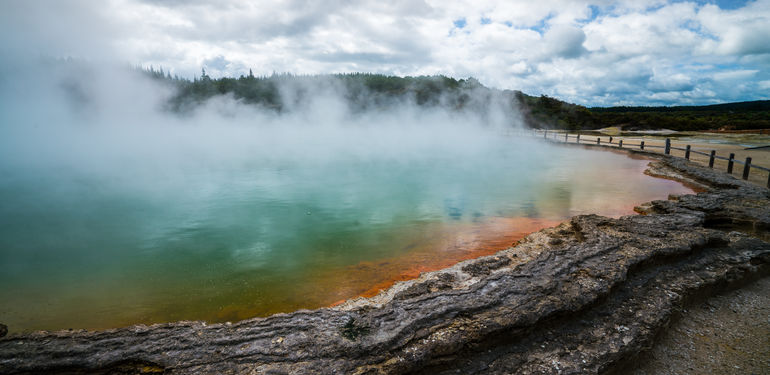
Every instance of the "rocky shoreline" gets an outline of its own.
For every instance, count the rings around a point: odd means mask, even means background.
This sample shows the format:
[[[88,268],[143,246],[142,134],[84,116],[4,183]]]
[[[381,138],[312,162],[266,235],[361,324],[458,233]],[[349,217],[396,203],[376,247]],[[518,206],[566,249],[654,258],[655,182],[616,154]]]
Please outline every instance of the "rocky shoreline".
[[[591,215],[578,216],[558,226],[529,235],[514,247],[486,257],[465,261],[444,270],[422,274],[418,279],[399,283],[374,298],[349,300],[340,306],[226,323],[181,322],[98,331],[66,331],[13,334],[0,338],[0,373],[242,373],[311,373],[378,374],[411,373],[557,374],[613,372],[653,344],[655,337],[687,302],[770,275],[770,191],[676,158],[643,153],[660,160],[652,163],[648,173],[702,185],[703,192],[648,203],[636,209],[643,214],[615,219]]]

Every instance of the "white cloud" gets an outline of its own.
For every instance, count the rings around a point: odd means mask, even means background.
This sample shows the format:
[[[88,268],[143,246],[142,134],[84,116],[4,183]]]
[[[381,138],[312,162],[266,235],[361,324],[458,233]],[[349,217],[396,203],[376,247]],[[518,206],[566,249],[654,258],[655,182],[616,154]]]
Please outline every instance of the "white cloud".
[[[724,11],[713,5],[705,5],[698,15],[698,20],[708,32],[712,34],[714,39],[704,41],[703,51],[725,55],[766,54],[770,53],[770,44],[767,40],[767,36],[770,35],[770,1],[759,0],[748,4],[745,8],[729,11]]]
[[[558,25],[549,29],[544,36],[543,41],[546,45],[545,53],[555,58],[573,58],[578,57],[587,52],[583,45],[586,39],[586,36],[582,29],[575,27]]]
[[[736,80],[746,80],[750,79],[754,76],[760,71],[756,70],[736,70],[734,71],[729,71],[719,72],[714,74],[714,80],[724,82],[732,82]]]
[[[757,82],[770,80],[770,46],[765,40],[770,33],[770,0],[752,1],[742,8],[727,10],[712,4],[702,5],[694,1],[569,1],[565,0],[515,1],[469,0],[439,1],[434,0],[385,2],[370,0],[352,3],[341,1],[267,1],[225,0],[216,2],[200,1],[123,0],[66,2],[10,0],[0,3],[0,46],[4,55],[43,54],[91,59],[111,58],[135,64],[163,66],[188,78],[198,74],[204,66],[212,76],[245,74],[250,67],[258,76],[282,71],[303,74],[361,71],[406,75],[443,74],[459,77],[474,76],[487,85],[521,90],[534,95],[545,94],[588,105],[627,103],[676,104],[678,100],[711,102],[768,98]],[[730,72],[758,71],[751,77]]]

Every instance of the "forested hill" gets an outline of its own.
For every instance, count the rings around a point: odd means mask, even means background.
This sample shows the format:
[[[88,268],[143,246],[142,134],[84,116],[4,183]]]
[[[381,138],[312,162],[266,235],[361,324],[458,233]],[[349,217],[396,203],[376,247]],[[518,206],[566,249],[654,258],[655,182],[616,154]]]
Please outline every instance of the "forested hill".
[[[770,100],[763,100],[759,101],[750,101],[698,106],[663,106],[651,107],[637,106],[595,107],[589,108],[593,112],[681,112],[685,111],[698,112],[708,112],[731,111],[735,112],[748,111],[770,111]]]
[[[770,129],[770,100],[752,101],[700,106],[642,107],[624,107],[590,108],[591,113],[596,114],[599,122],[608,126],[620,126],[628,130],[640,129],[661,128],[676,130],[703,130],[712,129],[731,130]]]
[[[724,129],[770,129],[770,101],[758,101],[701,106],[663,107],[621,107],[589,108],[545,96],[530,96],[519,91],[491,89],[481,85],[475,78],[459,79],[443,76],[402,77],[363,73],[301,76],[285,74],[257,77],[250,72],[237,78],[211,78],[203,70],[200,77],[190,80],[173,77],[161,70],[148,69],[145,73],[158,80],[174,86],[176,94],[168,101],[168,109],[181,112],[190,111],[213,96],[229,95],[242,102],[279,112],[301,107],[310,97],[331,89],[345,100],[352,111],[385,110],[396,104],[412,103],[422,107],[441,107],[457,111],[485,111],[492,101],[519,113],[527,126],[537,128],[584,130],[618,126],[626,130],[653,129],[691,130]],[[511,124],[518,120],[512,117]]]
[[[259,78],[251,74],[237,78],[226,77],[215,79],[210,77],[203,71],[200,77],[190,80],[173,78],[161,71],[150,70],[146,72],[155,78],[175,86],[176,94],[168,101],[169,109],[176,111],[184,111],[192,109],[214,96],[229,95],[242,102],[281,112],[300,108],[309,102],[312,97],[322,95],[335,95],[345,100],[353,112],[375,109],[386,109],[390,106],[409,103],[423,107],[442,106],[457,110],[478,108],[492,100],[494,95],[505,98],[511,105],[515,103],[514,92],[488,89],[473,78],[461,79],[439,76],[402,77],[363,73],[300,76],[288,74],[276,74]]]
[[[523,94],[519,96],[522,103],[522,110],[529,126],[576,130],[597,129],[607,127],[616,126],[626,130],[668,129],[680,131],[697,130],[731,130],[770,129],[770,101],[753,101],[701,106],[641,107],[600,107],[588,108],[544,96],[534,97]]]

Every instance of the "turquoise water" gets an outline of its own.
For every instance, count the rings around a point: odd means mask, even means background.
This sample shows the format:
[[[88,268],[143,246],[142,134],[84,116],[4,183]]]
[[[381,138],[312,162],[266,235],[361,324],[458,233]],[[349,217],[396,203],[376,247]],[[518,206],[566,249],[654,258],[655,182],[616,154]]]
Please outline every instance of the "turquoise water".
[[[690,191],[675,182],[642,175],[647,160],[632,159],[623,154],[575,148],[554,147],[529,140],[494,136],[471,148],[445,148],[412,155],[314,158],[273,157],[257,152],[232,162],[137,169],[136,163],[91,170],[65,166],[17,168],[6,165],[0,172],[0,320],[14,331],[39,329],[102,328],[185,319],[223,321],[322,306],[357,295],[383,280],[350,271],[363,264],[385,264],[418,251],[437,258],[451,233],[481,231],[500,218],[559,220],[581,213],[628,214],[634,204]]]

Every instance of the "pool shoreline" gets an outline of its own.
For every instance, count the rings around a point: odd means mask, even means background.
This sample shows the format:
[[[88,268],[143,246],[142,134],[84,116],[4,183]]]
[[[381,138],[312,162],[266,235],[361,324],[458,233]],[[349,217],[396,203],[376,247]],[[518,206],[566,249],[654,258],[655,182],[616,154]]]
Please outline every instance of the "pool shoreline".
[[[533,232],[556,225],[576,215],[594,213],[614,218],[633,213],[633,207],[646,201],[693,192],[679,183],[643,174],[651,159],[622,153],[563,148],[533,140],[497,138],[491,151],[467,160],[469,166],[447,166],[443,157],[422,161],[418,167],[379,163],[368,167],[376,172],[353,169],[344,175],[364,173],[339,185],[322,179],[314,184],[325,186],[292,189],[303,169],[286,170],[283,190],[267,190],[270,165],[191,181],[191,185],[221,186],[198,198],[155,202],[141,193],[113,194],[115,186],[107,185],[99,202],[84,200],[77,210],[58,210],[56,202],[79,202],[77,194],[48,198],[46,188],[19,202],[50,201],[52,209],[45,212],[19,204],[2,215],[7,221],[20,214],[23,219],[2,229],[3,257],[9,261],[1,279],[7,287],[0,295],[7,305],[0,312],[0,320],[14,332],[66,329],[95,330],[187,320],[223,323],[305,309],[316,309],[359,296],[370,297],[396,282],[417,278],[421,273],[446,268],[460,261],[493,254]],[[189,197],[191,189],[176,186],[180,197]],[[533,149],[498,153],[501,147]],[[128,207],[147,207],[142,215]],[[232,181],[240,181],[236,190],[227,187]],[[78,191],[85,186],[77,183],[69,188]],[[531,158],[529,163],[517,163],[521,157]]]
[[[46,371],[93,371],[157,369],[175,373],[266,372],[371,373],[440,372],[454,368],[468,369],[486,365],[491,373],[505,373],[513,365],[520,369],[556,369],[580,372],[603,372],[623,363],[648,346],[686,300],[742,285],[770,274],[770,244],[759,239],[770,227],[770,195],[767,190],[676,158],[629,150],[658,160],[650,168],[706,186],[707,191],[639,205],[637,214],[614,219],[595,215],[579,215],[562,224],[528,235],[516,246],[491,255],[464,261],[442,270],[423,273],[417,279],[400,282],[371,298],[355,298],[335,307],[298,311],[232,323],[212,324],[186,321],[97,331],[66,331],[13,334],[0,339],[0,368],[3,372]]]

